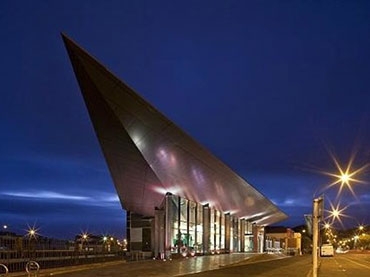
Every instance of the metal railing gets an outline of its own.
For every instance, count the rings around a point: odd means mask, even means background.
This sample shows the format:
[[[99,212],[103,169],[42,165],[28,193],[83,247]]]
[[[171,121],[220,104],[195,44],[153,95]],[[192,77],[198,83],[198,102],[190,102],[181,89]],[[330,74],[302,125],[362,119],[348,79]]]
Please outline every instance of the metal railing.
[[[36,250],[31,252],[29,251],[8,251],[0,251],[0,263],[7,267],[8,272],[15,272],[24,271],[28,263],[31,261],[37,262],[38,266],[44,269],[88,264],[102,262],[113,261],[123,259],[123,252],[106,252],[98,251],[100,252],[88,251],[62,250]]]
[[[35,276],[37,277],[39,275],[40,265],[35,261],[29,261],[26,265],[26,267],[25,268],[28,275],[28,277]]]
[[[2,264],[0,264],[0,270],[1,270],[0,272],[0,276],[7,276],[9,272],[9,271],[6,265]],[[2,271],[4,272],[1,272]]]

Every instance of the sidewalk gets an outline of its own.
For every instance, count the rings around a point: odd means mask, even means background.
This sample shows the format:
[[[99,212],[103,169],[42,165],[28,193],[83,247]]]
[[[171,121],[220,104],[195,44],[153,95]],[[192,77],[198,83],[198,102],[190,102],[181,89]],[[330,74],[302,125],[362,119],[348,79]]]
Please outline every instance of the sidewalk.
[[[106,267],[109,267],[126,263],[126,261],[113,261],[109,262],[106,262],[89,264],[74,266],[59,267],[55,268],[40,269],[38,277],[49,276],[58,275],[60,274],[73,273],[86,270],[94,269],[98,269]],[[10,273],[5,276],[12,277],[19,277],[28,276],[28,275],[25,270],[20,272],[16,272]]]
[[[103,263],[78,266],[49,269],[40,269],[39,276],[46,276],[57,275],[74,277],[75,276],[99,276],[103,271],[105,276],[159,276],[179,276],[214,270],[222,268],[226,268],[235,264],[243,263],[247,261],[254,262],[261,260],[280,258],[265,254],[241,253],[235,253],[233,254],[202,256],[191,258],[183,258],[165,261],[159,260],[150,260],[134,261],[130,262],[120,261]],[[26,272],[18,272],[7,275],[10,277],[27,276]]]
[[[297,256],[293,257],[284,255],[235,253],[228,255],[219,255],[201,256],[193,258],[182,258],[169,261],[154,260],[134,261],[131,262],[119,261],[93,264],[40,270],[39,276],[52,276],[56,275],[72,277],[111,276],[109,277],[140,276],[154,276],[158,277],[179,276],[185,276],[195,274],[195,276],[210,276],[214,277],[221,276],[254,276],[258,275],[265,276],[301,276],[312,277],[312,263],[311,256]],[[319,277],[346,276],[345,272],[341,268],[337,261],[333,258],[320,258],[318,274]],[[26,272],[10,273],[8,277],[14,277],[27,276]],[[255,263],[255,267],[250,265]]]

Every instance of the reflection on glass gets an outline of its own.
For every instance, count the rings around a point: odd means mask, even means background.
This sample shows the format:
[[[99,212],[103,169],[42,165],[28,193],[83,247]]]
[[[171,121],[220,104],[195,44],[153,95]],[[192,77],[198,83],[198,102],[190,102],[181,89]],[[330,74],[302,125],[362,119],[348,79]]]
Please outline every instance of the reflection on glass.
[[[225,235],[225,215],[221,213],[220,218],[220,248],[223,252],[225,248],[225,238],[226,240]]]
[[[202,253],[203,251],[203,207],[201,204],[197,203],[197,207],[196,226],[196,241],[194,247],[196,252],[198,253]]]
[[[204,249],[203,234],[204,236],[204,221],[203,208],[202,204],[185,199],[175,195],[170,195],[168,203],[168,221],[170,234],[171,254],[177,253],[186,256],[191,256],[197,253],[203,253]],[[209,246],[208,252],[215,254],[222,253],[228,250],[232,252],[236,252],[241,250],[241,240],[244,240],[244,251],[248,252],[253,250],[252,224],[246,220],[241,220],[236,217],[229,215],[229,227],[230,232],[228,236],[226,233],[226,217],[224,213],[210,207]],[[230,249],[226,249],[226,234],[230,242]]]

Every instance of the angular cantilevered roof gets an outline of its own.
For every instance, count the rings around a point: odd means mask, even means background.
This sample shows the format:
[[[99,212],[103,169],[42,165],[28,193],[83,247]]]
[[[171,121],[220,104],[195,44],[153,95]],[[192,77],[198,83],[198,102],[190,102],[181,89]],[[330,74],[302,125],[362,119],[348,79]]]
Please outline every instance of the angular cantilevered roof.
[[[244,218],[260,225],[268,225],[286,219],[286,214],[281,211],[268,199],[212,154],[145,100],[127,85],[112,74],[107,69],[70,39],[62,35],[66,47],[92,122],[111,174],[123,208],[127,210],[147,216],[153,216],[155,208],[160,206],[166,192],[170,192],[181,197],[204,204],[208,203],[211,207],[224,212],[228,212],[240,218]]]

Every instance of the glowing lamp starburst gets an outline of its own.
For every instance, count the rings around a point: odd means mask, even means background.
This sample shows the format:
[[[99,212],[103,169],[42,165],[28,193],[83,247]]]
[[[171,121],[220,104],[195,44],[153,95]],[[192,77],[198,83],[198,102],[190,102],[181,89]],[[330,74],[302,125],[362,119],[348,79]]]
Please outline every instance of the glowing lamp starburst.
[[[40,230],[34,226],[32,227],[28,226],[28,227],[27,231],[26,236],[28,236],[29,239],[36,239],[39,234],[38,231]]]
[[[331,211],[332,216],[335,218],[339,218],[340,214],[340,211],[336,209],[335,209]]]
[[[340,176],[340,180],[342,184],[346,184],[349,185],[350,177],[350,175],[346,173],[344,173],[344,174]]]
[[[338,197],[344,189],[348,189],[352,194],[352,195],[356,197],[355,193],[352,186],[356,184],[367,184],[367,182],[362,180],[358,179],[358,175],[367,169],[369,165],[368,163],[356,169],[353,169],[353,164],[355,157],[354,153],[351,157],[347,165],[348,166],[341,166],[336,157],[331,153],[331,157],[339,173],[336,174],[328,172],[321,172],[326,175],[334,177],[334,181],[326,187],[328,188],[339,185],[339,188],[337,196]]]
[[[331,210],[327,211],[329,215],[328,217],[331,218],[331,223],[333,224],[335,220],[339,221],[342,226],[343,224],[341,218],[344,217],[348,217],[344,212],[348,207],[349,206],[341,207],[339,202],[335,207],[330,201]]]
[[[81,237],[84,239],[82,240],[87,240],[88,238],[88,233],[84,232],[81,234]]]

